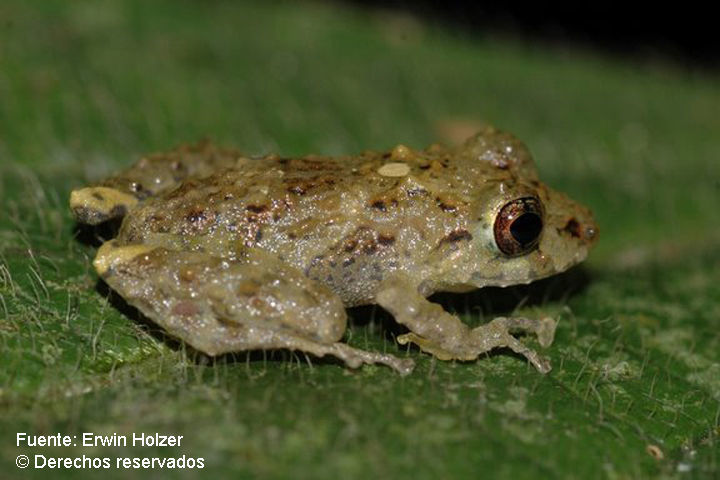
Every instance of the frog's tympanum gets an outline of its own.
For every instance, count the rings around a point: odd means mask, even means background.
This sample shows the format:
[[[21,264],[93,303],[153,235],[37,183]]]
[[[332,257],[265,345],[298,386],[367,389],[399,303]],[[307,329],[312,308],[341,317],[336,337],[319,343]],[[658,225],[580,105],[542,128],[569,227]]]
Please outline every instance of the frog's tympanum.
[[[378,303],[410,330],[396,339],[401,344],[412,343],[441,360],[471,360],[500,346],[526,357],[542,373],[550,371],[550,363],[510,333],[533,332],[542,347],[552,343],[556,323],[549,318],[500,317],[473,329],[425,297],[439,291],[462,292],[486,286],[505,286],[527,283],[565,270],[585,259],[598,231],[589,210],[540,182],[530,154],[520,141],[489,126],[457,148],[434,145],[420,151],[400,145],[388,152],[366,152],[356,156],[287,158],[276,156],[253,158],[208,144],[183,146],[171,152],[147,156],[128,169],[97,184],[71,192],[70,205],[77,221],[92,225],[124,216],[117,238],[102,244],[93,263],[98,273],[125,300],[176,337],[208,355],[256,349],[289,349],[340,358],[351,368],[366,363],[383,363],[404,374],[412,371],[413,361],[386,353],[364,351],[340,342],[346,328],[345,307]]]

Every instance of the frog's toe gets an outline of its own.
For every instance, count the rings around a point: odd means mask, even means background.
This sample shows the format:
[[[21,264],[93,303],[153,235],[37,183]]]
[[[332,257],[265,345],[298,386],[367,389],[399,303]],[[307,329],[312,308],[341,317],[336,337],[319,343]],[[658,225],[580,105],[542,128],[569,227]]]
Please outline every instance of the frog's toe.
[[[344,343],[334,343],[331,354],[343,360],[350,368],[357,368],[364,364],[383,364],[392,368],[401,375],[407,375],[413,371],[415,364],[413,360],[408,358],[399,358],[393,355],[377,352],[371,352],[354,348]]]
[[[546,346],[552,341],[556,324],[554,320],[546,318],[539,320],[529,319],[521,317],[498,317],[487,324],[474,328],[471,332],[471,337],[468,341],[473,345],[478,355],[489,351],[495,348],[509,348],[516,353],[524,356],[540,373],[547,373],[552,369],[549,360],[540,355],[509,333],[514,330],[535,332],[538,336],[541,345]]]

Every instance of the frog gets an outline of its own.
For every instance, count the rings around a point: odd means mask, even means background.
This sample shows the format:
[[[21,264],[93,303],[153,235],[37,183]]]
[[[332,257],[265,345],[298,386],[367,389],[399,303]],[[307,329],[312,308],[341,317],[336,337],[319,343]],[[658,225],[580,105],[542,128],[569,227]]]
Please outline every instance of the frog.
[[[77,222],[93,226],[112,221],[120,223],[117,235],[101,244],[92,263],[100,278],[127,302],[174,337],[207,356],[255,350],[289,349],[318,357],[331,356],[353,369],[365,364],[385,364],[404,376],[412,371],[416,362],[409,348],[405,354],[364,350],[342,341],[348,325],[347,307],[377,304],[408,330],[396,336],[398,347],[411,344],[438,360],[472,362],[496,349],[509,350],[528,360],[541,374],[551,371],[551,361],[526,344],[525,337],[533,334],[543,349],[553,342],[557,321],[550,317],[502,316],[474,328],[427,298],[437,292],[465,292],[489,286],[506,287],[530,282],[563,272],[584,260],[599,236],[591,210],[541,182],[529,149],[513,135],[488,125],[462,143],[449,146],[436,143],[419,150],[400,144],[386,151],[366,151],[356,155],[252,156],[207,141],[182,145],[168,152],[145,155],[124,171],[70,192],[70,207]]]

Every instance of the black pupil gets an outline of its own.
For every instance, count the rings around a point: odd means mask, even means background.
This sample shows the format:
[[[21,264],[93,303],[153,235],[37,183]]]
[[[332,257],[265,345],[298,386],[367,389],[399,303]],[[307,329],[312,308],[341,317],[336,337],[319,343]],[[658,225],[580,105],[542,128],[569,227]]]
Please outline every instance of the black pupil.
[[[514,221],[512,223],[510,227],[510,233],[517,242],[524,247],[531,245],[537,240],[543,227],[541,217],[534,213],[524,213]]]

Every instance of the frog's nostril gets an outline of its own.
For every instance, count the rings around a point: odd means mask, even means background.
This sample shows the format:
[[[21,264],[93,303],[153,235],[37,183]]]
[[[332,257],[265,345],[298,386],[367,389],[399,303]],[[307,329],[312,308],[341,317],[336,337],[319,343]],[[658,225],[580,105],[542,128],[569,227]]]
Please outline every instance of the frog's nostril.
[[[585,237],[589,240],[593,240],[597,235],[598,231],[596,226],[592,225],[585,227]]]
[[[581,238],[581,225],[575,218],[571,218],[566,224],[562,230],[566,232],[571,236],[575,238]]]

